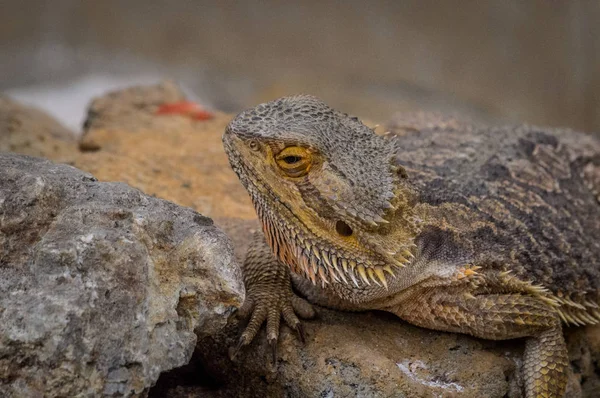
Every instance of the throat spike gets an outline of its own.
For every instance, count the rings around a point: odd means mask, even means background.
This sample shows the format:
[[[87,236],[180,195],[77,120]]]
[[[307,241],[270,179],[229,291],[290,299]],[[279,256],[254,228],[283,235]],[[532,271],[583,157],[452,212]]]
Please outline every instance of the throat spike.
[[[395,260],[396,260],[403,264],[407,263],[409,260],[404,257],[405,256],[399,255],[398,254],[395,256]]]
[[[359,264],[356,268],[358,273],[364,282],[368,285],[370,285],[369,279],[368,279],[366,271],[364,266]]]
[[[321,279],[325,284],[329,284],[330,283],[326,275],[324,267],[318,267],[318,274]]]
[[[369,268],[366,269],[367,273],[369,277],[376,285],[381,286],[381,285],[377,279],[376,279],[374,269],[369,267]]]
[[[348,273],[348,261],[346,259],[342,259],[341,261],[343,269],[344,269],[344,272]]]
[[[311,254],[310,261],[312,268],[313,273],[316,274],[318,273],[319,266],[319,262],[315,256]]]
[[[298,258],[301,265],[305,272],[308,273],[308,271],[310,267],[308,259],[301,249],[299,249],[298,252]]]
[[[317,247],[315,246],[312,247],[312,252],[315,257],[316,257],[320,262],[322,258],[321,253]]]
[[[316,276],[312,269],[311,268],[307,268],[307,275],[309,279],[310,279],[314,286],[315,284],[316,286]]]
[[[327,270],[334,282],[340,282],[340,278],[338,274],[333,268],[330,268]]]
[[[376,276],[377,276],[381,283],[385,288],[387,290],[388,290],[388,286],[387,282],[383,269],[380,267],[375,267],[374,272]]]
[[[401,253],[402,256],[406,258],[411,258],[411,259],[415,257],[410,250],[406,249],[404,249]]]
[[[395,277],[395,275],[392,269],[389,265],[387,265],[382,268],[382,269],[387,272],[393,277]]]
[[[380,224],[389,224],[389,221],[388,221],[381,217],[377,215],[373,217],[375,218],[374,219],[375,223]]]
[[[328,268],[333,268],[333,266],[330,258],[327,252],[322,252],[322,257],[323,263],[324,261]]]
[[[358,288],[359,286],[358,282],[353,271],[352,273],[351,271],[350,276],[350,277],[355,286]]]
[[[331,258],[331,262],[338,276],[342,279],[345,284],[348,284],[347,280],[344,275],[344,272],[340,269],[338,264],[337,257],[334,255],[332,255]]]
[[[399,268],[404,268],[406,266],[405,262],[398,261],[397,259],[393,258],[390,259],[393,265]]]

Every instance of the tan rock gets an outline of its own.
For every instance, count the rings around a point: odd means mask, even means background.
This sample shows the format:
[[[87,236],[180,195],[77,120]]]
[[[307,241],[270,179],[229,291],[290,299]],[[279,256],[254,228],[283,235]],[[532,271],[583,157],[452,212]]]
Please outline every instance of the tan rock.
[[[256,218],[247,194],[237,180],[222,149],[221,136],[231,116],[216,112],[213,120],[197,121],[183,115],[154,115],[161,104],[184,100],[183,94],[172,83],[165,83],[155,87],[134,88],[94,100],[91,105],[83,137],[79,147],[84,151],[74,159],[73,165],[94,174],[98,179],[106,181],[123,181],[147,193],[194,209],[205,215],[215,218],[231,216],[244,219]]]
[[[0,97],[0,151],[21,153],[26,155],[43,157],[63,162],[69,161],[71,156],[76,152],[77,143],[75,134],[64,127],[54,119],[45,113],[37,109],[19,104],[6,97]]]
[[[185,116],[175,115],[154,115],[161,104],[180,101],[186,97],[171,83],[164,83],[158,86],[134,88],[115,93],[96,99],[91,104],[82,139],[78,144],[72,134],[42,112],[21,106],[7,99],[0,100],[0,150],[42,157],[61,162],[65,162],[92,174],[101,181],[121,181],[152,195],[189,207],[212,218],[231,217],[254,220],[255,214],[247,194],[230,168],[227,158],[222,149],[221,136],[231,116],[216,111],[212,120],[197,121]]]

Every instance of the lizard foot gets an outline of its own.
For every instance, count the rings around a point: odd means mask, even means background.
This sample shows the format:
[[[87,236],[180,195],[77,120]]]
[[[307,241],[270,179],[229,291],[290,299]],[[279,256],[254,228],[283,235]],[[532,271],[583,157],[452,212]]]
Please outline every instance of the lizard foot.
[[[304,331],[298,317],[303,318],[312,318],[315,314],[313,307],[305,300],[297,296],[292,289],[289,267],[281,262],[273,255],[262,234],[254,233],[254,240],[248,251],[243,267],[246,292],[246,300],[238,312],[238,316],[249,320],[248,324],[242,334],[231,356],[234,360],[242,348],[250,344],[260,329],[262,324],[266,322],[267,340],[271,349],[272,359],[275,366],[277,358],[277,344],[282,316],[287,325],[297,332],[301,341],[304,341]]]
[[[291,328],[296,331],[301,342],[305,343],[305,333],[301,322],[298,317],[308,319],[314,317],[315,311],[310,303],[294,294],[289,286],[289,291],[282,295],[268,296],[261,294],[254,295],[249,292],[248,296],[238,313],[238,317],[245,318],[251,317],[235,348],[232,355],[233,360],[244,347],[250,344],[260,329],[262,325],[266,321],[267,340],[271,350],[272,362],[275,366],[277,359],[277,343],[279,336],[280,323],[282,317],[287,325]]]

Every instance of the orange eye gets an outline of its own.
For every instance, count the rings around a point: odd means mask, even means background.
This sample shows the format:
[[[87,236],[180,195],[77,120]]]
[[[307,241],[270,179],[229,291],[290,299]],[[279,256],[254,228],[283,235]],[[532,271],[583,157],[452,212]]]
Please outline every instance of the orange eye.
[[[277,164],[282,171],[289,176],[296,178],[301,177],[308,173],[311,165],[311,154],[307,149],[300,147],[287,147],[278,154],[275,158]]]

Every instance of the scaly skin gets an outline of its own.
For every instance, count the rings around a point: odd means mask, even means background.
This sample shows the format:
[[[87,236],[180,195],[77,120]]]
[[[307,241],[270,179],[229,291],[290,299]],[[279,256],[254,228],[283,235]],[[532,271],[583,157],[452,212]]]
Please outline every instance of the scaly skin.
[[[253,314],[237,348],[249,344],[265,320],[274,356],[281,317],[301,334],[299,317],[313,316],[311,305],[293,294],[292,285],[312,303],[344,310],[385,310],[421,327],[497,340],[527,337],[523,368],[526,397],[562,397],[566,388],[568,359],[561,324],[591,324],[600,321],[598,307],[600,287],[600,142],[575,132],[541,130],[529,127],[490,129],[443,119],[397,120],[390,135],[381,138],[357,119],[336,111],[310,95],[278,99],[241,113],[229,125],[222,139],[231,164],[250,195],[263,226],[264,239],[258,236],[243,265],[248,298],[242,312]]]

